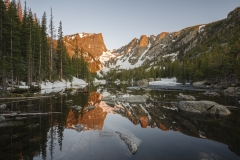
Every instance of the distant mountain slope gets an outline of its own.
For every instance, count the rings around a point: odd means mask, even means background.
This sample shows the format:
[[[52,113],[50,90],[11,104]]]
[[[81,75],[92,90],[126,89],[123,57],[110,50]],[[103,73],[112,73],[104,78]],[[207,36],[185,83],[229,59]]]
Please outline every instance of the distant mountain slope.
[[[117,56],[111,59],[104,64],[107,68],[122,69],[129,69],[136,68],[140,66],[148,64],[150,66],[154,65],[154,62],[159,62],[169,57],[173,61],[178,58],[182,58],[188,56],[195,56],[199,55],[202,51],[212,47],[216,42],[218,45],[231,44],[236,41],[237,34],[239,35],[240,30],[236,30],[236,26],[240,26],[240,8],[238,7],[232,11],[228,14],[227,18],[214,22],[208,24],[204,24],[188,27],[181,30],[177,32],[163,32],[156,36],[152,35],[148,37],[146,35],[142,35],[139,39],[135,38],[130,42],[126,45],[114,51]]]

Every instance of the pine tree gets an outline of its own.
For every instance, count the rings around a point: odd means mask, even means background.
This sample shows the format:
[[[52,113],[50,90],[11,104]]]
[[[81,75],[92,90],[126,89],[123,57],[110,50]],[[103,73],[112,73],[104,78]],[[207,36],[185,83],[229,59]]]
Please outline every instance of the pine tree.
[[[20,22],[22,22],[23,15],[22,14],[22,9],[21,2],[22,1],[18,0],[17,9]]]
[[[47,36],[47,23],[46,14],[45,11],[42,17],[41,25],[40,38],[40,51],[39,58],[40,68],[39,73],[40,83],[43,79],[46,80],[48,76],[49,78],[49,70],[47,66],[49,66],[49,60],[48,62],[49,57],[49,53],[48,55],[49,49],[48,51],[49,47]]]
[[[20,67],[21,62],[20,49],[19,51],[20,45],[20,25],[19,18],[17,13],[17,9],[16,5],[15,0],[12,0],[6,14],[7,14],[7,21],[6,40],[6,51],[9,63],[10,72],[11,78],[11,85],[13,89],[13,85],[14,75],[17,80],[20,75],[20,71],[21,65]]]
[[[53,49],[54,45],[53,47],[54,33],[54,28],[53,21],[52,8],[51,8],[50,23],[49,27],[50,29],[50,45],[49,60],[49,78],[50,82],[52,80],[53,68]]]
[[[63,44],[64,46],[63,39],[62,24],[62,22],[60,21],[58,30],[58,34],[57,47],[57,53],[59,61],[58,70],[59,68],[59,76],[61,82],[63,78],[63,51],[64,53],[63,48],[64,47]]]
[[[6,28],[5,22],[6,18],[6,7],[4,1],[1,0],[0,3],[0,65],[2,76],[0,78],[2,78],[3,96],[3,97],[5,96],[6,88],[6,73],[5,75],[6,69],[6,59],[5,46],[5,42],[4,35]]]
[[[10,0],[5,0],[5,5],[8,9],[10,6],[10,2],[11,4]]]

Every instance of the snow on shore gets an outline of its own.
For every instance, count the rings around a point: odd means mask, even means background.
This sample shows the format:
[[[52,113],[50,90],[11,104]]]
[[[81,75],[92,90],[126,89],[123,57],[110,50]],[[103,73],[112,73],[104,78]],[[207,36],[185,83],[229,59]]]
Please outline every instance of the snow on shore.
[[[40,85],[41,89],[46,89],[61,88],[65,88],[63,87],[68,88],[81,87],[85,87],[87,84],[84,80],[76,78],[77,77],[73,77],[73,78],[72,82],[66,81],[65,80],[53,82],[53,83],[48,81],[46,82],[42,82]]]
[[[94,81],[97,85],[98,83],[101,84],[106,84],[106,80],[98,80],[96,77]]]
[[[41,94],[45,94],[53,92],[60,92],[65,90],[65,88],[83,88],[87,86],[87,84],[84,80],[76,78],[77,77],[73,77],[72,82],[67,81],[63,80],[61,81],[57,81],[53,83],[49,82],[50,81],[44,82],[43,81],[40,85],[41,89]]]
[[[149,85],[158,85],[171,86],[175,86],[181,83],[177,83],[177,79],[174,77],[172,78],[162,78],[161,81],[157,81],[149,82]]]

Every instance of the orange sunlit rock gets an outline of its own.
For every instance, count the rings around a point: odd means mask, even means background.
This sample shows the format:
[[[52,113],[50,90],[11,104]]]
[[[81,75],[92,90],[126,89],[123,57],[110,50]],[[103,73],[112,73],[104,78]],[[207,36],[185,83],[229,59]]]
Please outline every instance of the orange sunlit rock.
[[[170,33],[168,32],[163,32],[159,34],[156,39],[157,41],[162,39],[168,35]]]
[[[138,116],[138,117],[140,121],[141,127],[143,128],[147,128],[147,127],[149,123],[148,117],[146,116]]]
[[[103,52],[107,51],[107,49],[104,43],[102,33],[97,34],[79,33],[72,35],[68,35],[63,38],[64,42],[68,52],[69,56],[72,58],[75,53],[76,48],[83,51],[83,55],[84,59],[88,62],[90,71],[93,72],[95,72],[101,69],[102,65],[98,58],[102,55]]]
[[[86,124],[86,130],[96,129],[98,130],[102,130],[102,128],[104,123],[105,117],[106,119],[107,112],[104,112],[102,108],[98,107],[94,107],[96,108],[85,113],[81,116],[78,117],[78,122],[76,123],[81,124]]]
[[[88,103],[89,105],[93,105],[97,104],[101,102],[102,95],[100,93],[96,92],[91,92],[89,96]]]
[[[139,43],[138,47],[147,47],[149,42],[149,40],[147,36],[146,35],[142,35],[139,41]]]
[[[127,50],[127,53],[131,51],[133,49],[137,42],[137,40],[138,39],[134,38],[127,47],[126,52]]]
[[[163,131],[167,131],[169,129],[167,127],[160,123],[158,123],[157,126]]]
[[[68,128],[72,128],[72,125],[76,125],[77,123],[77,118],[75,116],[73,111],[72,110],[71,108],[68,114],[68,116],[66,122],[66,126],[64,127]]]

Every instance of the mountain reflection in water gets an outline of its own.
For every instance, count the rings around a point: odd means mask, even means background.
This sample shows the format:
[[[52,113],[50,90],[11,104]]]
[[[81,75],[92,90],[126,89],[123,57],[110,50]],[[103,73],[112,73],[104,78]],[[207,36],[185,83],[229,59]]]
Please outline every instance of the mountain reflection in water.
[[[98,89],[98,92],[95,91],[88,94],[78,93],[72,94],[68,93],[64,95],[56,94],[55,98],[9,103],[6,105],[12,110],[19,110],[27,112],[62,112],[62,114],[54,114],[43,116],[33,117],[29,117],[25,119],[7,121],[0,123],[0,146],[1,148],[0,159],[149,159],[157,159],[193,159],[240,159],[240,126],[239,110],[232,111],[232,115],[225,117],[221,117],[210,115],[199,115],[182,112],[177,109],[177,101],[176,96],[179,92],[171,92],[153,91],[149,92],[141,91],[135,91]],[[126,97],[134,95],[143,95],[148,96],[146,103],[132,103],[121,101],[116,101],[114,106],[109,106],[106,102],[101,100],[103,97],[110,96],[115,97],[120,95]],[[195,92],[190,94],[196,94],[199,99],[202,98],[200,93]],[[70,107],[75,105],[80,107],[80,111]]]

